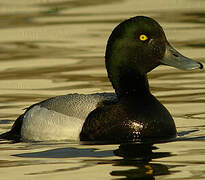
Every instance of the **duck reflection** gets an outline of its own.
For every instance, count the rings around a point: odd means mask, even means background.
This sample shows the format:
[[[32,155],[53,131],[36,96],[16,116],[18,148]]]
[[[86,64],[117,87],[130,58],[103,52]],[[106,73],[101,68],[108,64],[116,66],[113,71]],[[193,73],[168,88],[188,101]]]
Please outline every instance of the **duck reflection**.
[[[155,179],[155,176],[164,175],[170,174],[169,169],[166,165],[161,164],[157,163],[151,163],[149,162],[153,159],[172,156],[170,152],[153,152],[153,150],[159,149],[152,145],[154,144],[150,144],[144,143],[146,144],[140,143],[128,143],[124,144],[121,144],[118,149],[113,152],[117,156],[123,157],[123,159],[115,162],[113,165],[116,166],[132,166],[135,168],[131,168],[126,170],[119,170],[110,172],[111,177],[112,176],[122,176],[126,177],[122,179],[140,179],[140,180],[144,179],[148,179],[152,180]]]
[[[49,163],[53,164],[53,162],[45,159],[48,158],[55,158],[57,164],[59,159],[60,164],[66,157],[66,159],[70,158],[74,161],[75,158],[81,159],[80,161],[76,162],[75,166],[69,165],[62,168],[58,168],[46,171],[41,171],[30,174],[46,174],[70,171],[74,171],[79,170],[86,168],[93,167],[100,165],[103,172],[103,165],[109,164],[112,167],[109,173],[112,177],[123,179],[141,179],[139,180],[148,179],[155,180],[155,176],[164,175],[170,174],[169,169],[179,165],[168,165],[153,162],[152,160],[161,158],[166,157],[172,156],[171,152],[159,152],[158,148],[152,144],[154,143],[136,142],[134,143],[123,143],[115,150],[110,149],[104,150],[100,149],[102,145],[98,145],[94,147],[90,145],[90,146],[83,148],[83,146],[79,147],[61,147],[46,150],[42,151],[40,148],[39,151],[22,153],[13,155],[14,156],[24,158],[31,158],[31,161],[25,160],[25,162],[20,161],[22,165],[22,163],[30,164]],[[43,158],[43,161],[36,160],[36,162],[33,158]],[[123,157],[120,159],[115,157],[117,156]],[[43,147],[41,143],[39,147]]]
[[[150,161],[153,159],[165,157],[171,156],[171,153],[169,152],[153,152],[153,150],[157,150],[158,148],[154,146],[152,145],[154,144],[144,143],[122,143],[117,150],[114,150],[114,154],[117,156],[123,157],[125,159],[136,159],[136,158],[142,161]]]

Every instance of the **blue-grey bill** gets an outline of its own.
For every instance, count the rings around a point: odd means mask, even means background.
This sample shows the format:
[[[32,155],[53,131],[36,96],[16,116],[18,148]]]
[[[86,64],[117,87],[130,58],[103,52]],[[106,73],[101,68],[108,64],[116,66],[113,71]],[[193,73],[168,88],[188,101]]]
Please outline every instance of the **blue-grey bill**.
[[[168,43],[167,42],[166,51],[164,57],[161,61],[162,64],[174,67],[180,69],[185,70],[202,69],[203,69],[203,64],[197,61],[196,61],[184,56],[181,54],[176,50]]]

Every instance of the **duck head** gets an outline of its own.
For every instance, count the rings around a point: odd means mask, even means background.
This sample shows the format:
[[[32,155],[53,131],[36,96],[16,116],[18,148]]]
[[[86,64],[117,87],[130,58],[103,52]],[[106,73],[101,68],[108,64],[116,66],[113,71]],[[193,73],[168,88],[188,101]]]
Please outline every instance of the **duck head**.
[[[165,34],[162,28],[156,21],[151,18],[142,16],[136,16],[125,21],[121,23],[114,29],[109,38],[106,49],[106,53],[105,57],[108,76],[119,98],[120,97],[129,94],[137,94],[149,91],[148,83],[147,81],[146,74],[158,66],[163,64],[184,70],[190,70],[198,68],[203,68],[203,65],[199,62],[188,58],[182,55],[170,45],[166,38]]]

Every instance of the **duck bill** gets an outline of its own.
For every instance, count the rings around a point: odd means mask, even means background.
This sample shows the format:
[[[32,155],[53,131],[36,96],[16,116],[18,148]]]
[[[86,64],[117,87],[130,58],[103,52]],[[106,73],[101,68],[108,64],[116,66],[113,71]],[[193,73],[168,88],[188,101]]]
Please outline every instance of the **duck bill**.
[[[202,69],[203,69],[203,65],[199,62],[186,57],[181,54],[176,50],[168,43],[167,43],[166,47],[166,51],[164,56],[162,60],[160,62],[165,65],[171,66],[180,69],[185,70]]]

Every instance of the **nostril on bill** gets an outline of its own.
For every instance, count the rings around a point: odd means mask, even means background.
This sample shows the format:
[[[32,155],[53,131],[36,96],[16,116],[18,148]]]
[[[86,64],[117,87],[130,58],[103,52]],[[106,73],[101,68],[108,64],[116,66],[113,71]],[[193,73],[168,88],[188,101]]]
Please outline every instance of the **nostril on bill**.
[[[198,63],[200,64],[200,67],[198,68],[203,69],[203,64],[202,63]]]
[[[173,54],[175,57],[179,57],[177,54],[173,53]]]

